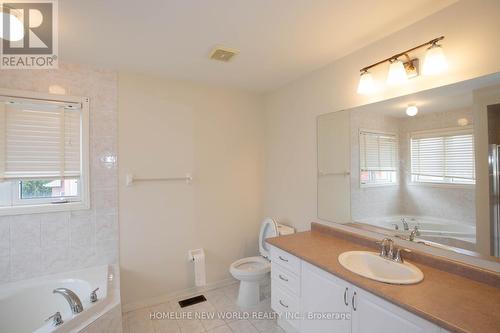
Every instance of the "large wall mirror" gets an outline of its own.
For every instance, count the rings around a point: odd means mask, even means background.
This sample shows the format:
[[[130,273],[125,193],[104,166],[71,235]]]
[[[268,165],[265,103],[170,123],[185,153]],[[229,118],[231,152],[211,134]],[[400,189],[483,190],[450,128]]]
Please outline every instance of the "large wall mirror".
[[[318,116],[318,217],[332,222],[347,223],[353,226],[416,242],[473,255],[500,257],[499,231],[500,151],[500,73],[339,112]]]

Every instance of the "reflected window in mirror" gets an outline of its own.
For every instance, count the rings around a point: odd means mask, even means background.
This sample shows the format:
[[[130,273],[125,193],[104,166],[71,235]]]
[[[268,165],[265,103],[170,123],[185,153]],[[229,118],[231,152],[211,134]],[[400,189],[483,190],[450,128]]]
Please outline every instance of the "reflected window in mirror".
[[[471,185],[475,185],[475,165],[474,136],[472,126],[466,126],[462,128],[456,128],[414,132],[410,133],[411,173],[411,182],[414,184],[424,183],[439,184],[450,184]]]
[[[397,134],[365,130],[360,130],[359,134],[360,152],[360,187],[383,186],[398,185],[398,171],[397,167],[398,161],[398,138]]]

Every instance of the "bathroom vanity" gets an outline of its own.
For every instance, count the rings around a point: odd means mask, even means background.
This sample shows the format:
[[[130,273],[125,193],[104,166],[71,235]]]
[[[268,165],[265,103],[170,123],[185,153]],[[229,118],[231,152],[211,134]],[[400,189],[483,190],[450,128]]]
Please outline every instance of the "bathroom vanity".
[[[318,333],[325,332],[346,332],[361,333],[385,332],[390,333],[409,332],[435,333],[442,332],[498,332],[500,325],[500,315],[497,311],[500,307],[500,275],[492,272],[476,271],[473,267],[451,262],[442,262],[437,258],[426,258],[416,263],[418,254],[412,253],[411,260],[424,274],[424,280],[417,284],[401,285],[382,283],[355,274],[344,268],[338,261],[338,256],[343,252],[356,250],[377,252],[375,241],[336,229],[313,223],[311,231],[283,237],[268,239],[271,248],[272,308],[281,315],[279,321],[280,326],[288,332]]]

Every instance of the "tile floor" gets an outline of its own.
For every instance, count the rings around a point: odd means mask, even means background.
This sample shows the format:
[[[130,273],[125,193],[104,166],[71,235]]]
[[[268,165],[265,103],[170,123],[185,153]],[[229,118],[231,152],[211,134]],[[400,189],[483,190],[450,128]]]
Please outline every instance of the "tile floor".
[[[263,301],[252,309],[242,309],[236,305],[239,284],[233,284],[228,286],[203,293],[208,301],[183,308],[179,307],[177,300],[130,312],[123,314],[123,333],[130,333],[230,333],[234,332],[243,333],[285,333],[277,325],[270,307],[270,291],[263,292]],[[167,316],[162,319],[150,319],[151,312],[162,317],[164,312]],[[199,294],[194,294],[183,298],[194,296]]]

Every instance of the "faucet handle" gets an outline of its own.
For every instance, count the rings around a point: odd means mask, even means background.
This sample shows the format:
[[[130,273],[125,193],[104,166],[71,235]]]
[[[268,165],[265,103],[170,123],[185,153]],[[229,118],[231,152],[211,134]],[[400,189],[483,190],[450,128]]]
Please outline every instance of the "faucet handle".
[[[386,255],[385,244],[383,240],[381,241],[376,241],[375,243],[380,246],[380,256],[383,257]]]
[[[402,251],[406,253],[411,253],[412,251],[408,249],[404,248],[397,248],[396,253],[394,257],[394,261],[398,262],[399,263],[404,263],[404,260],[402,255],[401,252]]]
[[[53,326],[58,326],[64,323],[64,322],[61,315],[59,311],[58,311],[46,319],[45,320],[45,321],[49,321],[52,320]]]
[[[94,303],[98,301],[97,293],[96,292],[100,289],[98,288],[97,288],[93,290],[90,295],[90,302]]]
[[[417,225],[414,226],[415,234],[418,236],[420,236],[420,229],[419,231],[420,227]]]
[[[380,245],[380,256],[385,258],[386,257],[387,257],[390,251],[391,253],[392,249],[393,243],[392,239],[388,238],[385,238],[381,241],[377,241],[376,244]],[[386,243],[390,244],[389,245],[389,252],[387,251],[386,247]]]

